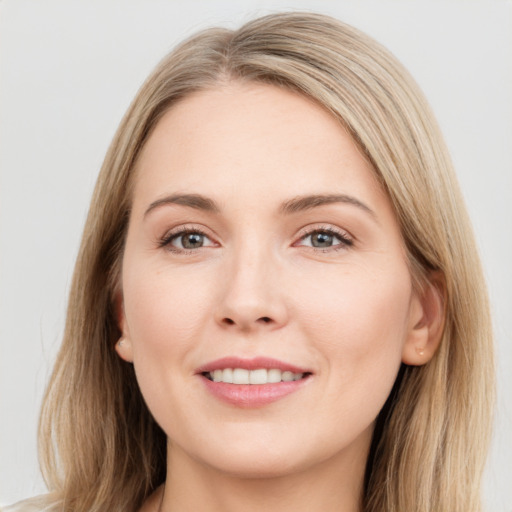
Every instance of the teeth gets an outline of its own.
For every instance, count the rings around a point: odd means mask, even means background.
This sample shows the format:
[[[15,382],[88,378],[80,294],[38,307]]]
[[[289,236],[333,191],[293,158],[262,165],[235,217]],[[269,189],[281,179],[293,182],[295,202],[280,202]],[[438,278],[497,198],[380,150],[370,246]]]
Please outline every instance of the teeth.
[[[249,370],[238,368],[228,368],[226,369],[217,369],[209,373],[209,377],[215,382],[220,382],[238,384],[245,384],[258,385],[270,383],[289,382],[302,379],[305,375],[302,373],[294,373],[290,371],[282,371],[278,369],[261,369]]]
[[[245,369],[241,369],[237,368],[233,370],[233,383],[236,384],[249,384],[249,371]]]
[[[256,369],[258,370],[253,370],[249,372],[249,383],[252,384],[266,384],[268,380],[267,376],[267,372],[268,373],[266,369]]]
[[[288,371],[284,371],[282,374],[282,381],[287,382],[293,381],[294,380],[294,376],[292,372]]]
[[[233,370],[231,369],[223,369],[225,370],[221,370],[221,380],[226,383],[233,383]]]
[[[267,372],[267,381],[270,383],[276,383],[281,382],[281,374],[282,372],[278,369],[269,369]]]

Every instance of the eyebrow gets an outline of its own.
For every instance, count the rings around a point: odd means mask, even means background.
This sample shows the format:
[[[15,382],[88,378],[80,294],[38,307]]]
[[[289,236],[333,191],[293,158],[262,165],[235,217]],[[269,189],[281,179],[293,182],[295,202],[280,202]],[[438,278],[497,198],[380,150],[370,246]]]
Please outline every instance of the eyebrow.
[[[152,202],[144,214],[144,218],[153,210],[164,205],[172,205],[174,204],[181,205],[200,210],[215,213],[220,213],[220,209],[213,200],[204,196],[197,194],[174,194],[169,196],[162,198]]]
[[[356,198],[355,197],[343,194],[331,194],[325,195],[320,194],[316,195],[311,195],[299,196],[291,199],[282,204],[280,211],[285,214],[290,214],[311,209],[317,207],[337,203],[349,204],[350,205],[355,206],[369,214],[376,220],[377,218],[375,212],[367,205]]]
[[[369,214],[376,220],[376,215],[374,211],[355,197],[343,194],[316,194],[310,195],[298,196],[286,201],[280,206],[279,211],[283,214],[291,214],[330,204],[339,203],[347,204],[355,206]],[[212,199],[199,194],[173,194],[152,202],[144,214],[145,218],[152,210],[165,205],[171,205],[175,204],[185,206],[199,210],[215,213],[220,213],[221,209]]]

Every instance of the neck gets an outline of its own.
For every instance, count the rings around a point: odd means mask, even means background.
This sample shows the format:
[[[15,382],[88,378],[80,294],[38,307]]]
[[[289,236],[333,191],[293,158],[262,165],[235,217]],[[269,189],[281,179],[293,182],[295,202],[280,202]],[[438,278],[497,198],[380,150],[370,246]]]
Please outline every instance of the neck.
[[[165,486],[165,491],[161,501],[161,512],[190,512],[200,510],[206,512],[259,512],[263,509],[267,512],[309,512],[313,511],[332,512],[360,512],[364,474],[370,439],[369,435],[361,440],[361,446],[355,446],[327,460],[322,461],[304,470],[291,471],[286,474],[270,477],[250,477],[227,473],[193,459],[176,446],[168,448],[168,476]]]

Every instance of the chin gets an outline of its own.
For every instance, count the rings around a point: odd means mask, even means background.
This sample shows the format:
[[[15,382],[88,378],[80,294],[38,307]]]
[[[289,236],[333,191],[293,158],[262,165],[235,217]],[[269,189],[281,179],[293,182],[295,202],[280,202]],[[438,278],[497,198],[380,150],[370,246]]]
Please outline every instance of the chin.
[[[270,454],[266,456],[252,457],[251,459],[245,458],[241,458],[239,454],[233,454],[232,458],[230,454],[227,454],[223,461],[218,461],[213,465],[211,465],[212,469],[237,478],[248,479],[270,479],[282,477],[303,471],[308,465],[307,463],[277,456]]]
[[[229,442],[218,442],[203,446],[203,450],[195,453],[194,458],[201,461],[213,470],[239,478],[250,479],[267,479],[283,477],[303,472],[319,465],[333,457],[333,452],[339,453],[344,451],[343,447],[333,443],[319,443],[312,439],[298,441],[290,432],[288,436],[275,437],[262,435],[250,440],[245,437],[237,440],[232,437]],[[304,449],[307,445],[308,449]]]

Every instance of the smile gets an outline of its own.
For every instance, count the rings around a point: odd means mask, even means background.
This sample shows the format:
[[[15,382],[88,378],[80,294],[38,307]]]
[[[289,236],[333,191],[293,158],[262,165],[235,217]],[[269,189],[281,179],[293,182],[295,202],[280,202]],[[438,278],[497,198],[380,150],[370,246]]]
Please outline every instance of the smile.
[[[196,373],[201,379],[209,393],[221,401],[240,408],[258,408],[276,401],[299,390],[311,380],[312,372],[306,369],[295,366],[275,359],[259,357],[251,359],[229,357],[214,361],[197,369]]]
[[[283,382],[290,382],[302,379],[306,374],[301,372],[297,373],[289,371],[283,371],[277,368],[268,369],[264,368],[249,370],[242,368],[227,368],[225,369],[217,369],[213,371],[204,373],[205,377],[214,382],[221,382],[230,384],[257,385],[271,384]]]

